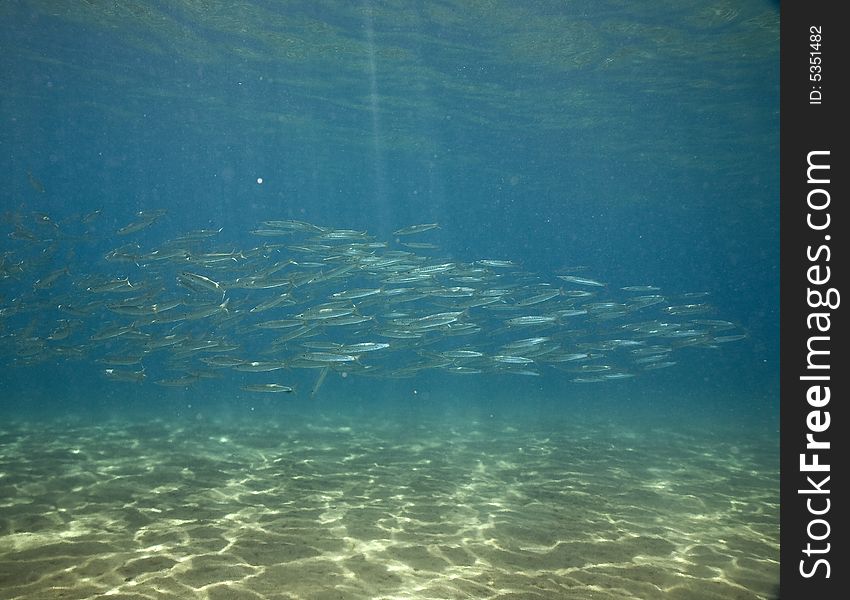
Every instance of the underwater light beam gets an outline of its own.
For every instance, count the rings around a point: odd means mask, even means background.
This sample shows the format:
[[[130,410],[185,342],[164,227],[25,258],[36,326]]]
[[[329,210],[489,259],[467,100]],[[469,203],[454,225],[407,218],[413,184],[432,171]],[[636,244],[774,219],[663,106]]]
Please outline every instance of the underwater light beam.
[[[366,12],[366,37],[368,49],[369,93],[369,103],[371,116],[372,136],[372,141],[374,156],[374,170],[376,197],[382,207],[385,207],[385,181],[383,163],[383,151],[381,141],[381,125],[377,76],[377,66],[374,35],[373,10],[371,2],[365,2]]]

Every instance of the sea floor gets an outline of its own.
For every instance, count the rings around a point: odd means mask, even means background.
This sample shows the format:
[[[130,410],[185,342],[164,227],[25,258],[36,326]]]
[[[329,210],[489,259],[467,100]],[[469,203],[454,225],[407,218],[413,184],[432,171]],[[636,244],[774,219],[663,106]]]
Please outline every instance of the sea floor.
[[[740,600],[778,598],[779,519],[777,438],[731,434],[706,428],[646,427],[540,419],[524,423],[514,418],[446,419],[347,416],[333,412],[281,418],[150,420],[5,420],[0,423],[0,598],[5,599],[354,599],[695,599]]]

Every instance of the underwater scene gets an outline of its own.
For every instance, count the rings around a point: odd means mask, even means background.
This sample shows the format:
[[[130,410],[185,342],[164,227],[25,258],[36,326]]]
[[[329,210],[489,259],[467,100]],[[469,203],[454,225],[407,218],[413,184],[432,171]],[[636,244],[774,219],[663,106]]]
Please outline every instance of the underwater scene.
[[[4,175],[0,215],[0,599],[240,600],[421,599],[767,600],[779,598],[779,7],[777,2],[437,1],[10,0],[0,4],[0,161]]]

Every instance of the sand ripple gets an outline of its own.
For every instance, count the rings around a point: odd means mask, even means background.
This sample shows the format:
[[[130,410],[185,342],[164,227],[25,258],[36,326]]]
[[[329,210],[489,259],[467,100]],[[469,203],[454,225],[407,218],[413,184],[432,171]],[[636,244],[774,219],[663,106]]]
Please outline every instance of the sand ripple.
[[[573,425],[523,427],[493,422],[397,424],[331,418],[239,423],[12,423],[0,427],[0,599],[100,598],[133,599],[454,599],[754,599],[778,597],[778,482],[775,440],[752,440],[732,445],[709,434],[654,431],[647,433]]]

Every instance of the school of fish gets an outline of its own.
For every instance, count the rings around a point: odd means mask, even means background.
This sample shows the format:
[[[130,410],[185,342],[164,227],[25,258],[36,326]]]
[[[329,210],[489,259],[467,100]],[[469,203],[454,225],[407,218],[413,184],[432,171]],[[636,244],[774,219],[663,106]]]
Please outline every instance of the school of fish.
[[[247,393],[292,393],[291,370],[316,369],[314,395],[330,372],[390,378],[412,377],[424,371],[538,376],[549,370],[562,371],[574,383],[602,383],[674,366],[677,352],[686,347],[715,348],[747,337],[734,323],[714,317],[705,292],[667,294],[647,283],[615,288],[575,270],[548,278],[528,273],[510,260],[484,259],[461,262],[438,257],[439,249],[420,235],[439,226],[432,222],[395,230],[392,241],[380,241],[363,231],[327,227],[296,220],[265,220],[235,242],[223,239],[223,228],[194,230],[158,242],[156,232],[167,211],[146,209],[122,227],[96,233],[101,211],[58,222],[45,213],[6,214],[9,230],[0,260],[0,362],[8,367],[62,361],[81,361],[109,380],[186,388],[206,379],[227,379]],[[80,258],[81,253],[108,243],[115,244],[95,262]]]

